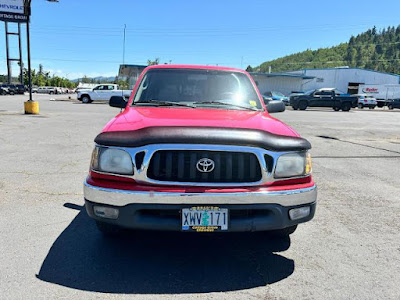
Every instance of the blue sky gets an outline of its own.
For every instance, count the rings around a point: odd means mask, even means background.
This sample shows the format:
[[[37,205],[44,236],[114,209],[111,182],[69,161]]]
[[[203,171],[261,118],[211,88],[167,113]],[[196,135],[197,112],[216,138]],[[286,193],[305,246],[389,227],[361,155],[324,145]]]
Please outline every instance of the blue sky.
[[[51,3],[44,0],[32,0],[31,40],[33,69],[40,63],[54,74],[72,79],[83,76],[113,76],[117,74],[119,66],[122,61],[123,27],[127,25],[125,64],[146,64],[147,60],[159,57],[162,63],[171,61],[177,64],[200,64],[221,65],[241,68],[250,65],[255,66],[265,61],[308,49],[332,46],[348,40],[351,36],[362,32],[375,25],[379,28],[399,25],[400,0],[389,0],[380,2],[368,0],[360,1],[319,1],[207,0],[196,1],[188,0],[149,0],[145,1],[117,0],[112,1],[96,0],[62,0],[58,3]],[[4,24],[0,28],[0,73],[6,73]],[[17,55],[17,42],[15,38],[11,43],[11,54]],[[16,76],[18,71],[16,64],[12,70]],[[25,42],[23,56],[26,60]]]

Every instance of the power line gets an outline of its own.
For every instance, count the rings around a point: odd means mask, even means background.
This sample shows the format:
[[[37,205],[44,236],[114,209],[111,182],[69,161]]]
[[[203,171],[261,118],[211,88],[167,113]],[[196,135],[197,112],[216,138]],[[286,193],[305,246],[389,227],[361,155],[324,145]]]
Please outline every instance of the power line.
[[[154,28],[148,28],[150,27],[142,28],[129,29],[126,31],[133,32],[182,32],[186,33],[195,32],[210,32],[233,31],[254,31],[275,30],[310,29],[316,30],[315,24],[305,25],[284,25],[280,24],[279,26],[255,27],[245,27],[241,26],[236,28],[232,27],[226,28],[221,27],[207,28],[190,28],[186,29],[170,27]],[[115,27],[102,27],[80,26],[74,26],[68,24],[67,27],[63,26],[49,25],[39,25],[34,28],[39,28],[52,29],[58,31],[61,29],[76,30],[78,31],[87,30],[110,31],[121,32],[121,28]],[[370,26],[371,22],[366,23],[361,23],[344,25],[332,24],[318,24],[318,29],[323,28],[351,28],[365,26]]]
[[[149,29],[127,29],[127,33],[135,34],[135,36],[159,36],[157,35],[168,36],[227,36],[246,35],[250,32],[254,32],[256,33],[268,31],[280,32],[282,31],[295,29],[296,31],[307,30],[314,30],[316,29],[315,25],[303,26],[290,26],[256,27],[242,28],[244,27],[236,28],[218,28],[176,29],[169,28]],[[91,27],[69,26],[67,28],[63,27],[47,26],[39,26],[32,30],[35,32],[40,33],[57,32],[57,34],[91,35],[98,31],[103,36],[120,36],[121,32],[121,28],[114,28],[110,27],[106,28]],[[361,28],[367,25],[358,24],[342,26],[335,24],[318,25],[318,31],[337,29]]]

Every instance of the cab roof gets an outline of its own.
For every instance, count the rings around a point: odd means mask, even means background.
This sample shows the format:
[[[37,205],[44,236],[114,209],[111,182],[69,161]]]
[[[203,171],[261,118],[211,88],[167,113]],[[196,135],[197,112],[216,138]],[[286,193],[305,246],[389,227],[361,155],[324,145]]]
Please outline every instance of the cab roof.
[[[144,70],[155,69],[199,69],[227,71],[238,72],[243,73],[247,73],[247,72],[241,69],[225,67],[218,66],[214,66],[194,65],[176,65],[164,64],[162,65],[155,65],[149,66]]]

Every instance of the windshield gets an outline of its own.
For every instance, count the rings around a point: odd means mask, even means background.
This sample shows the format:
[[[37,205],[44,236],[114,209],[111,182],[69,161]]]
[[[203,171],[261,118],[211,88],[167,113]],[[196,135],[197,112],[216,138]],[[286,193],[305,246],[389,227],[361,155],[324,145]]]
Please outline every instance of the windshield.
[[[310,95],[316,91],[314,90],[310,90],[306,92],[303,94]]]
[[[154,69],[146,72],[138,88],[133,104],[146,103],[168,102],[184,104],[195,104],[202,107],[209,106],[227,109],[244,109],[248,108],[257,109],[263,109],[258,96],[252,84],[247,75],[239,72],[229,71],[189,69]]]

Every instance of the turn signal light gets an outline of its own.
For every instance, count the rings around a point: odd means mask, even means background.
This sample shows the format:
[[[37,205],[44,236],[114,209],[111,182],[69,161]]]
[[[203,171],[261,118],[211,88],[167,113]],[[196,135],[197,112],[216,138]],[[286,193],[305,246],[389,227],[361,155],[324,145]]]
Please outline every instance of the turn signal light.
[[[119,210],[115,208],[106,207],[102,206],[95,206],[93,207],[94,213],[95,215],[99,217],[111,219],[117,219],[119,215]]]

